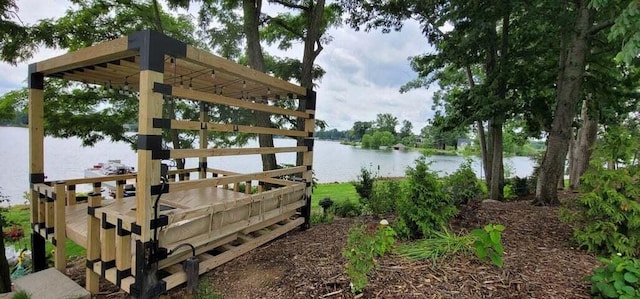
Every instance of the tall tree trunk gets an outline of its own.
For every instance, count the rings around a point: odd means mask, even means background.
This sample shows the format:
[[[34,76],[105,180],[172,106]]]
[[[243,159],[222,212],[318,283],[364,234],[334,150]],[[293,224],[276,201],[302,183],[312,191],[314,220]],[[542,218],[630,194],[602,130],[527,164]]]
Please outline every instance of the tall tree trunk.
[[[482,120],[478,120],[476,123],[479,141],[480,147],[482,164],[483,170],[485,174],[485,179],[486,185],[489,189],[491,185],[491,163],[489,163],[488,153],[487,148],[487,141],[486,139],[484,125]],[[475,89],[475,83],[471,69],[470,65],[465,65],[465,72],[470,89]]]
[[[490,129],[491,131],[492,141],[491,139],[493,153],[492,162],[492,178],[490,192],[490,199],[501,201],[504,199],[503,193],[504,181],[503,151],[503,136],[502,125],[499,121],[494,121]]]
[[[313,69],[316,59],[322,50],[322,46],[320,42],[321,33],[325,4],[325,0],[319,0],[316,2],[310,1],[308,9],[311,13],[311,14],[307,22],[306,35],[304,41],[304,49],[301,74],[301,86],[306,88],[309,90],[313,89]],[[297,130],[304,130],[304,118],[297,118]],[[303,165],[303,153],[299,152],[296,156],[296,165]],[[298,111],[304,112],[306,108],[306,101],[301,100],[298,107]],[[297,146],[304,146],[304,138],[298,137],[297,142]]]
[[[7,293],[11,291],[11,284],[9,266],[6,257],[5,250],[5,246],[3,232],[2,220],[0,218],[0,277],[0,293]]]
[[[573,154],[572,169],[570,176],[570,190],[577,190],[580,185],[580,178],[588,168],[589,161],[597,138],[597,112],[592,112],[588,111],[588,107],[587,100],[584,100],[582,106],[581,114],[582,122],[582,126],[578,133],[578,140]]]
[[[572,137],[571,122],[575,113],[575,107],[579,98],[584,74],[586,57],[589,50],[589,31],[591,27],[593,11],[589,6],[589,0],[577,0],[576,21],[573,27],[573,34],[564,65],[561,69],[561,73],[557,91],[557,105],[553,121],[547,139],[547,149],[542,163],[540,167],[540,172],[537,183],[535,204],[539,205],[558,204],[556,184],[558,177],[564,168],[569,142]]]
[[[249,66],[255,70],[265,72],[265,63],[260,41],[259,29],[262,0],[243,0],[243,7],[244,21],[243,26],[247,44],[247,54]],[[272,127],[271,119],[269,113],[259,111],[255,111],[255,121],[257,126],[262,127]],[[269,170],[277,169],[277,162],[275,154],[262,154],[261,156],[264,171]],[[258,140],[260,147],[274,147],[273,136],[269,134],[258,134]],[[264,103],[264,99],[256,99],[256,102]]]

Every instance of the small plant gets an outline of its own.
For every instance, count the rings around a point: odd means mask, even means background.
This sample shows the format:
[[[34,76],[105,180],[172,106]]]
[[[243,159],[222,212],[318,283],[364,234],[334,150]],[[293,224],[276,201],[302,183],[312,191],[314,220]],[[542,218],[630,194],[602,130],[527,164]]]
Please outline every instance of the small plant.
[[[342,217],[356,217],[362,214],[362,205],[358,201],[350,199],[345,199],[347,200],[339,201],[335,202],[332,208],[333,213],[337,216]]]
[[[400,185],[397,181],[391,180],[377,180],[374,184],[373,190],[370,198],[367,202],[366,208],[372,213],[378,215],[382,215],[392,213],[396,210],[396,199],[400,196],[401,190]]]
[[[310,220],[311,224],[314,225],[324,223],[332,223],[334,220],[334,215],[331,213],[326,213],[328,214],[322,213],[312,212]]]
[[[530,191],[527,177],[521,178],[517,176],[512,179],[512,183],[513,189],[516,195],[520,197],[524,196],[529,195]]]
[[[505,200],[516,198],[516,194],[514,193],[513,186],[509,184],[505,184],[503,188],[503,195]]]
[[[20,290],[13,294],[11,298],[14,299],[31,299],[31,295],[25,291],[24,290]]]
[[[17,242],[21,240],[24,236],[24,230],[20,227],[16,225],[12,225],[9,229],[5,230],[3,234],[6,241],[11,242]]]
[[[504,263],[502,257],[504,251],[501,240],[501,234],[505,227],[499,224],[488,224],[482,229],[474,229],[471,234],[477,238],[473,244],[477,257],[482,261],[486,261],[488,258],[495,266],[502,267]]]
[[[223,299],[224,297],[222,294],[214,290],[210,279],[206,278],[199,282],[198,287],[194,296],[195,299]]]
[[[434,262],[445,257],[454,255],[461,253],[471,252],[476,237],[472,235],[457,235],[446,228],[444,228],[440,231],[435,233],[427,239],[423,239],[410,244],[400,246],[398,249],[398,253],[402,256],[415,260],[430,260]]]
[[[581,187],[583,192],[572,209],[563,208],[560,212],[560,219],[573,225],[573,236],[578,245],[592,252],[607,255],[618,253],[628,256],[636,257],[640,256],[640,211],[640,203],[637,199],[640,192],[640,188],[637,182],[640,175],[640,167],[636,165],[630,165],[624,168],[612,170],[592,166],[582,177]]]
[[[619,254],[615,254],[610,259],[602,258],[598,259],[605,264],[601,267],[594,269],[594,274],[588,277],[588,280],[592,282],[591,291],[593,298],[618,298],[623,299],[640,298],[640,260]]]
[[[452,174],[445,178],[444,186],[445,190],[451,197],[456,206],[459,207],[464,204],[465,204],[481,195],[482,191],[478,180],[475,173],[471,167],[472,160],[468,159],[462,163],[458,169]]]
[[[411,238],[415,239],[429,235],[433,232],[445,226],[453,216],[457,214],[458,210],[451,200],[450,196],[443,191],[443,187],[435,173],[430,171],[424,157],[416,159],[416,164],[415,168],[408,168],[406,172],[407,178],[407,185],[397,204],[397,209],[399,220],[396,225],[399,235],[405,238]]]
[[[371,226],[361,225],[355,226],[350,229],[346,247],[343,250],[343,255],[347,260],[347,264],[345,270],[351,281],[351,288],[354,293],[360,293],[368,283],[367,275],[377,264],[376,258],[380,257],[391,250],[395,242],[396,233],[388,224],[387,220],[382,220],[380,224]]]
[[[322,207],[323,211],[323,218],[326,217],[329,209],[334,204],[333,200],[329,197],[325,197],[319,202],[319,206]]]
[[[353,183],[356,189],[356,191],[360,196],[363,201],[367,201],[371,196],[373,189],[375,178],[372,172],[366,168],[362,167],[359,175],[358,176],[357,181]]]

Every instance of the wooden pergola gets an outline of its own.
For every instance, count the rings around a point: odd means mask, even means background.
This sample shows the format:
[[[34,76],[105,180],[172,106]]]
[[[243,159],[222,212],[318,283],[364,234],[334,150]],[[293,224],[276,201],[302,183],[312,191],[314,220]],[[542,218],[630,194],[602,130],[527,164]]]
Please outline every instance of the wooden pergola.
[[[237,64],[159,33],[147,30],[29,65],[29,106],[31,209],[33,263],[36,271],[46,268],[44,244],[48,240],[55,245],[55,267],[62,271],[66,268],[65,240],[69,238],[85,248],[87,253],[86,289],[95,294],[98,290],[98,278],[103,277],[135,297],[154,297],[187,281],[187,274],[180,263],[195,255],[200,263],[196,272],[203,273],[259,246],[297,227],[308,227],[310,214],[315,104],[315,92]],[[44,94],[45,76],[124,90],[138,95],[139,108],[137,146],[138,163],[137,173],[90,178],[75,178],[53,182],[46,181],[44,169]],[[303,153],[303,163],[292,167],[254,173],[236,173],[207,166],[207,157],[224,156],[274,154],[278,153]],[[209,122],[209,111],[224,106],[304,119],[304,130]],[[235,148],[223,149],[208,147],[207,136],[210,131],[279,135],[304,139],[304,146],[257,148]],[[199,121],[163,118],[163,106],[167,98],[192,100],[201,104]],[[199,149],[168,149],[163,146],[162,132],[169,129],[199,131]],[[199,158],[198,168],[170,171],[168,181],[162,179],[161,159]],[[94,189],[85,203],[76,199],[76,185],[91,184]],[[99,191],[107,181],[117,186],[115,199],[104,199]],[[123,198],[123,188],[126,180],[135,180],[136,194],[134,199]],[[302,109],[288,109],[274,103],[293,99]],[[246,192],[239,192],[243,184]],[[271,188],[262,188],[267,183]]]

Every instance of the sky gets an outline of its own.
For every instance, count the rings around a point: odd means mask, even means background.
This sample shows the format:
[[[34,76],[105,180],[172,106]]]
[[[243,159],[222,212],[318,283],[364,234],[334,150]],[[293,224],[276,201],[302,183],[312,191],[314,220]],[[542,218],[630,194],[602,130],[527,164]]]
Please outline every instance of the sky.
[[[398,118],[400,125],[404,119],[412,122],[414,132],[418,133],[434,113],[431,109],[433,90],[421,89],[402,94],[399,91],[400,86],[418,76],[409,66],[409,57],[424,53],[431,48],[416,22],[407,22],[401,31],[384,34],[379,31],[366,33],[362,31],[358,32],[346,25],[338,28],[332,28],[329,32],[333,39],[324,49],[316,61],[326,72],[317,87],[317,104],[316,117],[326,121],[330,129],[349,130],[355,121],[374,121],[378,113],[390,113]],[[40,48],[33,58],[14,66],[0,62],[0,94],[26,86],[27,67],[29,63],[35,62],[62,54],[62,50]],[[43,9],[43,0],[17,0],[18,15],[25,24],[32,24],[42,18],[55,18],[61,16],[71,5],[65,0],[49,0]],[[264,50],[275,56],[302,57],[302,45],[298,44],[284,53],[274,47],[266,47]],[[268,13],[275,11],[273,7],[266,6],[264,10]],[[196,16],[197,9],[192,7],[189,12]]]

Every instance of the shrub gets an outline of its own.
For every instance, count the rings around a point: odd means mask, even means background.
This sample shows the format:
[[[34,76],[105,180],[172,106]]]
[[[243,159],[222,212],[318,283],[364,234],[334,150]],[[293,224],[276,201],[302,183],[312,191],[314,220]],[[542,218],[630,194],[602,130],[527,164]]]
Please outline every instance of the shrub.
[[[472,199],[476,198],[482,194],[480,184],[474,172],[471,167],[471,160],[469,159],[462,163],[458,169],[453,173],[445,178],[444,185],[445,190],[451,197],[456,206],[460,207],[460,205],[468,203]]]
[[[592,282],[591,291],[593,298],[618,298],[623,299],[640,298],[640,260],[617,254],[610,259],[602,258],[598,259],[605,264],[601,267],[594,269],[594,274],[587,279]]]
[[[350,278],[352,291],[355,293],[361,292],[368,283],[367,275],[373,268],[377,266],[376,258],[380,257],[391,250],[394,243],[396,234],[394,230],[387,225],[380,224],[372,227],[368,227],[364,225],[355,226],[350,229],[346,247],[343,250],[343,256],[347,259],[346,272]]]
[[[323,210],[323,216],[326,216],[330,207],[333,206],[334,202],[333,201],[330,197],[325,197],[319,202],[319,206],[321,206]]]
[[[501,240],[502,240],[501,234],[505,227],[499,224],[495,225],[489,224],[482,229],[474,229],[471,234],[477,238],[473,244],[477,257],[482,261],[486,261],[488,258],[495,266],[502,267],[504,263],[502,257],[504,251]]]
[[[371,195],[373,188],[375,177],[371,171],[363,167],[362,166],[360,175],[358,175],[357,181],[353,183],[355,187],[356,191],[360,196],[363,201],[365,201],[369,199]]]
[[[595,168],[590,168],[583,176],[583,192],[576,204],[575,210],[562,209],[560,215],[562,220],[573,224],[573,235],[578,244],[589,251],[608,255],[619,253],[637,258],[640,253],[640,204],[637,199],[640,189],[637,183],[640,173],[640,168],[636,166],[629,166],[614,170]]]
[[[362,206],[357,200],[347,199],[343,201],[336,201],[331,209],[335,215],[342,217],[354,217],[358,216],[362,214]]]
[[[530,191],[527,177],[522,178],[516,176],[516,177],[512,178],[511,180],[511,184],[513,188],[514,194],[520,197],[524,196],[529,195]]]
[[[505,200],[512,199],[516,197],[516,195],[511,184],[505,184],[503,188],[503,196]]]
[[[399,219],[397,226],[399,235],[410,238],[418,238],[426,235],[445,226],[452,217],[456,215],[457,209],[447,194],[443,192],[442,185],[434,172],[430,171],[424,157],[416,159],[416,164],[415,168],[409,167],[406,172],[407,178],[407,183],[406,190],[400,198],[397,204],[397,208]]]
[[[366,208],[374,214],[386,214],[395,212],[396,208],[396,202],[401,192],[401,190],[399,182],[392,180],[379,180],[374,183],[373,190],[371,197],[367,202]]]

